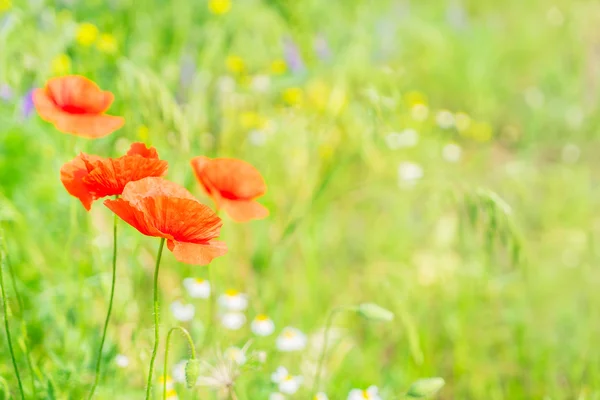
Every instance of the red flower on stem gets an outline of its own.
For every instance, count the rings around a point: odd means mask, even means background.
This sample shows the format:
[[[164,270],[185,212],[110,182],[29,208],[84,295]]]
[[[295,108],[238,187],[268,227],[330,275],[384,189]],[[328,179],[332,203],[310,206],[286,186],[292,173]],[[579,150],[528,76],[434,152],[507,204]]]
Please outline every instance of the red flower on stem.
[[[144,235],[163,238],[167,240],[167,247],[174,255],[177,260],[188,264],[207,265],[215,258],[226,254],[227,250],[226,243],[214,239],[219,238],[222,221],[209,207],[201,203],[186,189],[174,183],[161,178],[151,177],[127,184],[120,199],[112,200],[107,200],[103,203],[122,219]]]
[[[129,182],[136,181],[148,177],[156,177],[163,176],[169,167],[167,161],[160,160],[156,149],[152,147],[148,148],[142,143],[133,143],[126,155],[118,158],[103,158],[98,156],[82,153],[71,161],[63,165],[60,172],[62,182],[68,192],[79,199],[86,209],[90,210],[92,202],[100,198],[108,196],[121,195],[125,187]]]
[[[103,91],[92,81],[82,76],[71,75],[49,79],[44,88],[35,90],[33,94],[33,103],[41,118],[51,123],[62,132],[93,139],[105,136],[120,128],[124,123],[124,118],[104,114],[114,100],[113,94],[107,91]]]
[[[255,219],[261,219],[267,217],[269,212],[265,207],[255,200],[266,193],[266,185],[259,171],[249,163],[238,159],[220,158],[211,159],[203,156],[192,158],[191,164],[197,179],[206,193],[213,199],[218,210],[222,209],[228,213],[232,219],[238,222],[245,222]]]

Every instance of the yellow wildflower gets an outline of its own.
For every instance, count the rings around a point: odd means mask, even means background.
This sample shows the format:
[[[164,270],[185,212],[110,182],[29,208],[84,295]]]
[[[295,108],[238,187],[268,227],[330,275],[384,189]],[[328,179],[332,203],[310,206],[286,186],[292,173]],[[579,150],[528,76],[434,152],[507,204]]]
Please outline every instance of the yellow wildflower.
[[[283,99],[286,104],[291,105],[300,105],[303,101],[303,97],[304,97],[302,89],[297,87],[290,87],[292,88],[287,88],[283,93]]]
[[[418,104],[427,105],[427,99],[425,95],[417,91],[412,91],[407,93],[406,93],[404,97],[406,102],[409,106],[414,106]]]
[[[88,47],[92,45],[97,39],[99,34],[98,28],[94,24],[88,23],[83,23],[79,25],[76,35],[76,40],[81,46]]]
[[[230,11],[232,4],[231,5],[231,0],[209,0],[208,7],[210,12],[216,15],[220,15],[225,14]]]
[[[235,55],[231,55],[227,57],[225,62],[227,69],[231,72],[236,74],[240,74],[245,71],[245,64],[244,60],[240,57]]]
[[[307,96],[310,101],[318,110],[323,111],[328,107],[331,91],[329,86],[325,82],[321,81],[314,81],[308,85],[307,92]]]
[[[260,115],[255,112],[249,111],[245,111],[240,116],[240,123],[244,129],[248,129],[259,128],[265,125],[265,121]]]
[[[489,123],[485,122],[474,122],[469,132],[469,136],[475,140],[481,142],[485,142],[491,140],[493,132],[493,128]]]
[[[63,53],[64,54],[60,54],[53,59],[51,63],[51,68],[54,75],[64,75],[68,74],[71,70],[71,60],[68,55]]]
[[[109,54],[114,54],[117,52],[118,48],[117,42],[115,38],[112,34],[106,33],[100,34],[100,36],[96,45],[98,49],[102,52]]]
[[[137,130],[137,135],[140,140],[146,142],[149,136],[149,128],[145,125],[140,125]]]
[[[285,61],[281,59],[277,59],[272,62],[270,67],[271,71],[274,75],[280,75],[284,74],[287,70],[287,65]]]
[[[0,0],[0,13],[6,12],[7,11],[12,7],[12,3],[11,0]]]

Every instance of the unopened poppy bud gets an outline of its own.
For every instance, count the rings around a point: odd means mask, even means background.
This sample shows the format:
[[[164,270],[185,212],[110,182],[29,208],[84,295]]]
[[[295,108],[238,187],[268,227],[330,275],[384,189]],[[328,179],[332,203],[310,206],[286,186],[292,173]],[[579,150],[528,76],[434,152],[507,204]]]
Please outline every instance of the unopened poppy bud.
[[[197,381],[200,374],[200,365],[197,359],[192,359],[187,362],[185,370],[186,384],[189,389],[193,388],[196,384]]]
[[[445,384],[444,378],[435,377],[433,378],[428,378],[419,380],[413,383],[407,393],[408,398],[425,398],[430,397],[436,394]]]
[[[388,322],[394,320],[394,314],[390,311],[376,304],[372,303],[364,303],[356,307],[355,311],[364,318],[367,319],[377,321],[384,321]]]

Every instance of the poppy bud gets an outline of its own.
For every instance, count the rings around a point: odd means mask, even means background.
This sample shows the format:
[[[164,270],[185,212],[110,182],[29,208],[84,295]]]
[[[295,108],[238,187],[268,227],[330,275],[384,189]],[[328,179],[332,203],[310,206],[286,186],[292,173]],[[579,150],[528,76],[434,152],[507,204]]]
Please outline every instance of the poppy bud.
[[[364,318],[369,320],[380,321],[384,321],[388,322],[394,320],[394,314],[390,311],[376,304],[372,303],[364,303],[356,307],[355,311]]]
[[[187,387],[190,389],[194,387],[198,378],[200,374],[200,365],[197,359],[190,359],[187,363],[185,369],[185,374]]]
[[[436,378],[431,378],[421,379],[413,383],[407,393],[408,398],[425,398],[430,397],[436,394],[445,384],[444,378],[434,377]]]

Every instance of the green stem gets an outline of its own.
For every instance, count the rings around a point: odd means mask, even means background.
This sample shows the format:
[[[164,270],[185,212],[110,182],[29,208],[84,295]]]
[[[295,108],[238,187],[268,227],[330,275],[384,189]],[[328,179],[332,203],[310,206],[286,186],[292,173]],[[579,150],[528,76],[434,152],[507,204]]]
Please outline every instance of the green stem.
[[[4,251],[0,251],[0,290],[2,294],[2,298],[4,317],[4,322],[6,334],[13,365],[18,383],[19,388],[22,400],[24,400],[25,396],[23,387],[16,360],[14,353],[9,325],[8,305],[6,293],[3,278],[3,268],[5,256],[4,255]]]
[[[154,329],[155,333],[154,344],[152,355],[149,368],[148,378],[146,392],[146,400],[150,400],[150,395],[154,369],[154,365],[158,349],[160,336],[159,335],[159,322],[160,324],[159,311],[158,286],[159,267],[165,240],[166,239],[161,238],[157,256],[154,275],[153,296],[154,320]]]
[[[323,342],[323,346],[320,358],[318,364],[313,387],[313,393],[316,393],[319,388],[320,380],[323,366],[327,351],[329,332],[331,328],[333,321],[334,317],[340,312],[345,310],[345,307],[334,307],[329,313],[326,323],[324,333]]]
[[[8,252],[8,247],[4,236],[2,236],[2,244],[4,251],[6,262],[7,268],[9,272],[9,276],[15,293],[21,314],[21,316],[24,311],[24,304],[17,285],[16,278]],[[35,394],[35,378],[33,369],[33,365],[30,352],[28,346],[28,333],[27,326],[24,320],[22,320],[21,325],[21,329],[23,333],[22,344],[23,350],[26,355],[26,358],[30,376],[32,391]]]
[[[104,326],[102,337],[98,353],[95,371],[95,378],[88,399],[92,399],[93,397],[100,378],[100,369],[101,365],[103,348],[105,343],[110,318],[113,306],[113,302],[115,289],[116,277],[117,253],[117,224],[118,218],[115,213],[113,224],[113,247],[112,270],[112,277],[110,295],[109,304]]]
[[[189,347],[191,352],[191,359],[194,360],[196,359],[196,350],[192,339],[190,334],[184,327],[177,326],[170,329],[167,336],[164,360],[163,378],[163,399],[166,400],[167,396],[167,384],[168,356],[169,352],[171,335],[175,330],[179,330],[184,336],[188,342]]]

